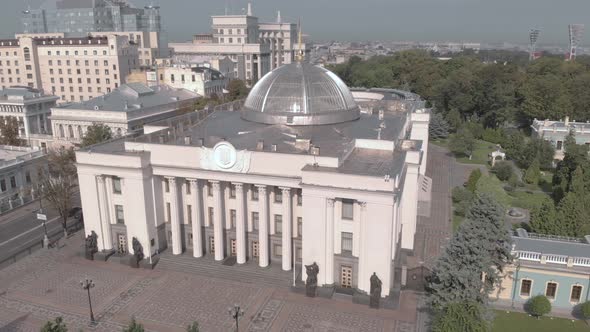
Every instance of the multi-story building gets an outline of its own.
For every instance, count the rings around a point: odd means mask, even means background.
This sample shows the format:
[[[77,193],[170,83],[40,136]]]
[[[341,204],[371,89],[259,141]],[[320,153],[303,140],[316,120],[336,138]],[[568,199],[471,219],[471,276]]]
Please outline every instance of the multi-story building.
[[[413,250],[422,169],[426,167],[429,116],[420,100],[407,101],[401,108],[390,108],[379,105],[361,112],[347,86],[335,75],[323,68],[304,63],[294,63],[277,68],[256,84],[240,110],[218,108],[201,110],[146,126],[142,135],[97,145],[89,151],[79,150],[76,155],[86,234],[97,233],[99,250],[116,250],[122,255],[133,252],[132,240],[137,238],[148,261],[167,247],[167,255],[179,255],[186,251],[197,260],[205,254],[220,262],[228,259],[237,262],[236,270],[249,259],[264,269],[271,264],[286,270],[295,269],[296,280],[306,281],[306,271],[301,266],[315,263],[319,266],[318,285],[334,291],[369,293],[370,277],[375,273],[382,281],[382,296],[390,296],[394,281],[404,279],[403,273],[393,276],[402,249]],[[375,101],[388,98],[391,92],[375,93]]]
[[[55,6],[23,11],[22,17],[23,33],[50,33],[61,32],[79,36],[83,36],[96,31],[140,31],[161,32],[159,6],[147,6],[143,8],[134,8],[125,1],[121,0],[57,0]]]
[[[0,146],[0,213],[5,212],[14,208],[35,199],[36,195],[35,190],[38,190],[38,186],[40,170],[47,168],[47,163],[45,155],[41,149],[28,147]]]
[[[154,31],[137,31],[115,32],[106,32],[102,31],[100,32],[93,32],[88,34],[92,36],[108,36],[112,35],[123,36],[127,36],[131,42],[133,42],[138,46],[139,66],[141,68],[150,68],[156,64],[156,58],[168,58],[172,56],[172,52],[162,40],[160,32]]]
[[[566,238],[528,233],[523,229],[518,229],[512,238],[513,242],[512,254],[516,257],[513,263],[505,268],[502,281],[492,296],[501,304],[522,306],[527,300],[536,295],[544,295],[551,301],[553,310],[568,313],[578,304],[590,300],[590,234],[581,239]]]
[[[145,85],[136,83],[132,83],[124,85],[105,95],[81,102],[68,104],[51,109],[51,123],[53,127],[54,142],[58,144],[79,144],[86,133],[88,127],[96,123],[101,123],[110,127],[114,135],[119,137],[142,130],[144,124],[175,116],[189,110],[199,97],[196,93],[163,85],[156,87],[149,87]]]
[[[125,78],[133,69],[138,68],[139,64],[137,44],[129,41],[128,37],[111,35],[107,37],[81,37],[77,38],[36,36],[30,35],[8,40],[0,40],[0,85],[4,88],[16,85],[22,85],[44,90],[60,97],[61,102],[86,100],[110,92],[125,82]]]
[[[28,141],[30,145],[42,145],[36,140],[46,135],[51,135],[51,126],[49,121],[49,117],[51,113],[51,108],[55,106],[59,97],[52,95],[47,95],[41,90],[28,87],[13,87],[0,90],[0,122],[9,117],[13,117],[17,119],[19,124],[19,137],[24,140]]]
[[[577,144],[583,144],[590,145],[590,122],[582,122],[570,121],[567,115],[563,121],[541,120],[534,119],[531,126],[533,135],[550,142],[555,148],[555,159],[560,160],[564,159],[565,149],[565,141],[567,136],[573,131],[575,138]]]
[[[186,66],[176,65],[171,67],[159,68],[158,71],[158,82],[175,88],[184,89],[194,92],[202,96],[210,97],[214,94],[221,97],[229,81],[217,70],[205,67],[197,66]]]

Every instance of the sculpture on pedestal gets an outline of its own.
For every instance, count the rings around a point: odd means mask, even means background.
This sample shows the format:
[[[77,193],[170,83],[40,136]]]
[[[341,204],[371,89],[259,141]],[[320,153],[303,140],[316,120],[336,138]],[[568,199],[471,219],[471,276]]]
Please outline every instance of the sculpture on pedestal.
[[[86,237],[85,244],[85,255],[86,259],[90,260],[94,260],[94,255],[97,251],[98,253],[97,238],[97,234],[93,231],[91,231],[91,234]]]
[[[130,261],[130,265],[134,268],[138,268],[139,267],[139,263],[144,257],[143,249],[141,244],[136,237],[133,237],[132,244],[134,253]]]
[[[307,277],[306,282],[306,296],[311,297],[315,297],[316,295],[317,283],[317,274],[319,273],[319,269],[318,265],[314,262],[314,263],[310,265],[306,265],[305,264]]]
[[[374,272],[372,276],[370,278],[370,307],[378,309],[379,308],[382,288],[382,282],[378,277],[375,272]]]

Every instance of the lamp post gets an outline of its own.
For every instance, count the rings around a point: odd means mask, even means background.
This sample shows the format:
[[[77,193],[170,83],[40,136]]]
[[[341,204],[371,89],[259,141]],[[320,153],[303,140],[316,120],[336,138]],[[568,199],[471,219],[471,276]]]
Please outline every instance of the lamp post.
[[[85,279],[80,282],[81,285],[84,290],[87,290],[88,299],[89,303],[90,313],[91,324],[94,324],[95,322],[94,316],[93,313],[91,300],[90,293],[90,289],[94,287],[95,285],[91,279]]]
[[[515,271],[515,275],[513,281],[513,291],[512,295],[511,308],[514,308],[515,302],[515,297],[518,285],[519,275],[520,265],[520,261],[516,257],[517,262]]]
[[[43,204],[42,206],[43,194],[44,186],[42,183],[39,187],[39,200],[40,206],[39,211],[37,215],[38,220],[42,221],[42,222],[44,229],[44,235],[43,244],[44,248],[48,249],[49,242],[46,225],[47,219],[47,215],[43,213]]]
[[[236,327],[236,331],[239,331],[239,318],[243,316],[244,314],[243,310],[241,308],[238,304],[234,304],[234,307],[232,308],[228,308],[228,312],[230,315],[235,321]]]

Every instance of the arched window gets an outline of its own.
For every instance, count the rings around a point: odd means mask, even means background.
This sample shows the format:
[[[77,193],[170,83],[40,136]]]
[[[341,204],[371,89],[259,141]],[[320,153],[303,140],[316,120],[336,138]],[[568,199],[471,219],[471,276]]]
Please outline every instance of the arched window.
[[[72,125],[68,125],[68,133],[70,138],[74,138],[74,133]]]
[[[26,46],[23,50],[24,58],[25,61],[29,61],[31,60],[30,49],[27,47]]]
[[[61,138],[65,137],[64,128],[62,124],[60,124],[59,127],[59,137],[63,137]]]

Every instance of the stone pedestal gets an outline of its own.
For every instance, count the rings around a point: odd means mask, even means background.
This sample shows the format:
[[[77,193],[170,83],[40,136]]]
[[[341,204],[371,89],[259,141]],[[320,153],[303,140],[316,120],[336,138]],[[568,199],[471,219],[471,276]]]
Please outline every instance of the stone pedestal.
[[[131,256],[130,258],[129,256],[129,266],[133,268],[139,268],[142,261],[138,261],[136,257],[135,256]]]
[[[306,296],[309,297],[316,297],[317,293],[317,287],[311,286],[313,287],[306,287]]]
[[[139,263],[139,267],[146,269],[154,269],[157,264],[159,260],[159,258],[157,255],[156,257],[152,257],[152,261],[151,264],[149,259],[144,259]]]
[[[94,260],[103,261],[107,261],[111,256],[115,254],[115,250],[106,250],[104,251],[100,251],[94,254]]]
[[[335,289],[335,287],[333,286],[323,286],[318,288],[318,296],[324,298],[331,299],[333,296]]]

